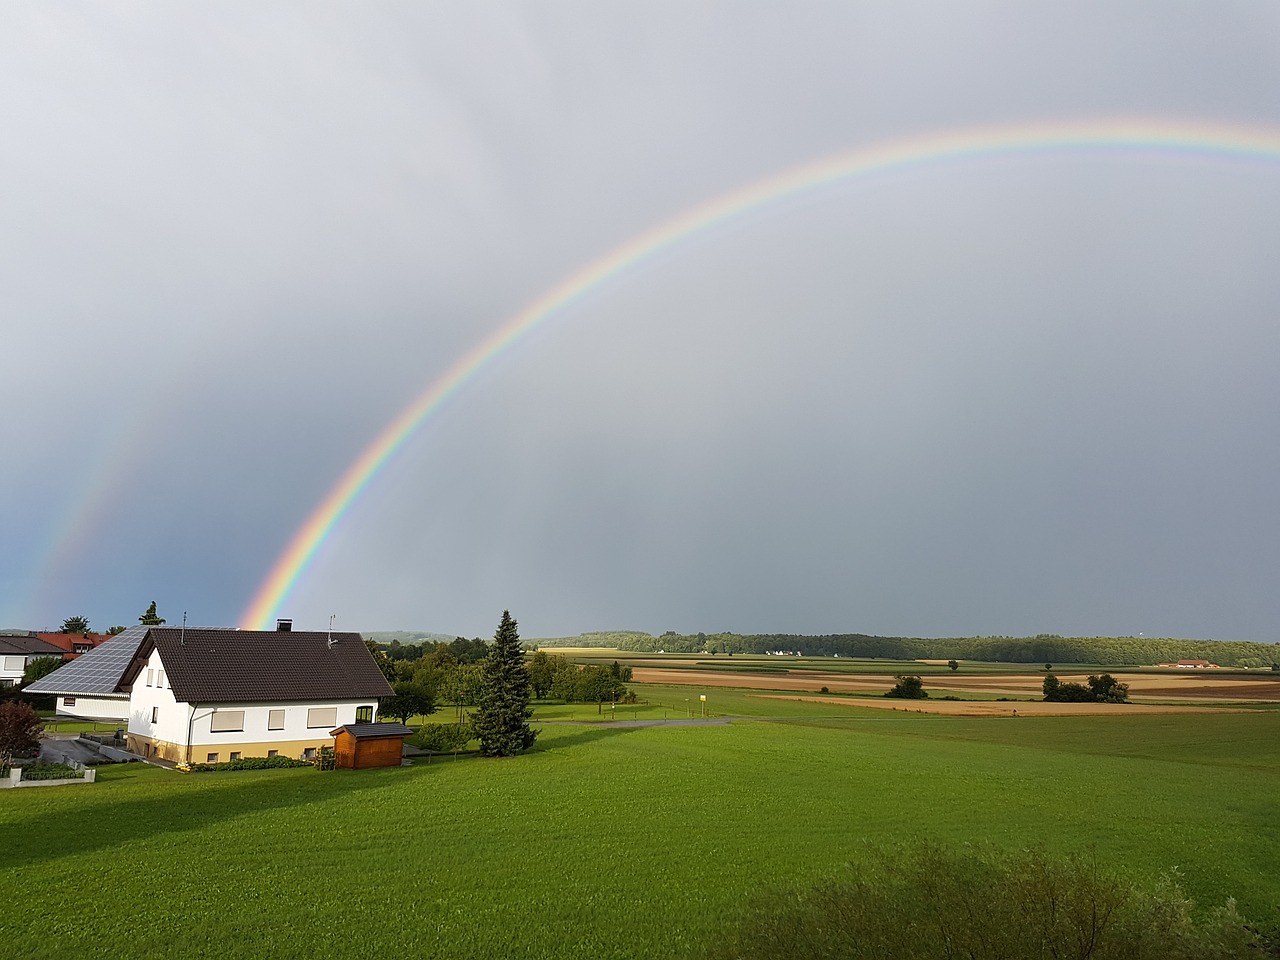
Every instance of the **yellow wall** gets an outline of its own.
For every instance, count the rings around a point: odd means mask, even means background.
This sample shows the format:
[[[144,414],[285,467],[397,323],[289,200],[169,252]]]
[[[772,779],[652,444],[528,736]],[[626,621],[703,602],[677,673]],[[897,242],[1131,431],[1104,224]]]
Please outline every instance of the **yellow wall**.
[[[323,737],[316,739],[269,742],[198,744],[191,745],[189,761],[193,763],[205,763],[209,753],[217,753],[219,762],[230,760],[232,752],[239,751],[242,758],[269,756],[267,751],[276,750],[279,756],[300,759],[306,748],[313,748],[318,752],[321,746],[334,746],[333,738]],[[129,733],[127,739],[128,749],[144,758],[155,756],[162,759],[180,763],[188,760],[188,748],[182,744],[177,744]]]

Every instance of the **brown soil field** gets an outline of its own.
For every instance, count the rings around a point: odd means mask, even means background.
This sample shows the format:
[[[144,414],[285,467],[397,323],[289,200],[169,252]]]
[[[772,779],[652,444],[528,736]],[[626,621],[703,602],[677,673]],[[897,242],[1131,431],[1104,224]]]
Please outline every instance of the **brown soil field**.
[[[894,685],[892,676],[803,671],[794,673],[760,674],[731,672],[675,670],[636,665],[633,669],[634,681],[641,682],[693,686],[815,692],[825,685],[830,691],[851,692],[885,692]],[[1197,701],[1280,702],[1280,681],[1261,681],[1248,677],[1210,677],[1202,674],[1185,676],[1123,674],[1120,678],[1130,686],[1131,698]],[[1044,673],[967,676],[962,673],[928,677],[926,686],[960,693],[970,692],[994,696],[1038,697],[1041,693]],[[1132,711],[1132,706],[1121,705],[1119,709]],[[1063,675],[1074,680],[1084,680],[1073,675]]]
[[[852,699],[816,696],[793,696],[761,694],[759,698],[821,703],[829,703],[915,713],[969,716],[1073,716],[1202,713],[1216,713],[1233,712],[1227,707],[1177,706],[1134,703],[1126,704],[1080,703],[1048,703],[1037,701],[952,701],[930,700],[912,701],[881,699]]]

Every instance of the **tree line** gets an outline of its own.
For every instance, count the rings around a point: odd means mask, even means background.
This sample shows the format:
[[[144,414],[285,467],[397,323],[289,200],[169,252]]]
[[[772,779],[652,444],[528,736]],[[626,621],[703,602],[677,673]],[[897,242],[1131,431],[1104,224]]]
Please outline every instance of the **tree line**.
[[[1280,669],[1280,646],[1255,642],[1133,637],[1066,637],[1046,633],[1030,637],[978,637],[932,638],[887,637],[861,634],[812,635],[715,633],[679,634],[673,631],[658,636],[632,631],[592,633],[572,637],[539,639],[540,647],[570,646],[615,648],[635,652],[738,654],[764,654],[776,651],[798,652],[805,655],[908,660],[928,659],[1026,663],[1093,663],[1105,665],[1152,665],[1186,659],[1207,660],[1222,666]]]
[[[390,643],[385,649],[372,641],[365,641],[395,693],[381,701],[379,714],[406,722],[412,717],[429,715],[445,705],[453,711],[455,723],[463,723],[484,692],[484,663],[493,646],[480,640],[457,639],[451,642],[429,641],[417,644]],[[615,662],[609,667],[593,665],[579,667],[564,657],[539,650],[523,658],[533,697],[575,703],[596,703],[601,711],[604,703],[635,702],[626,685],[632,678],[632,668]]]

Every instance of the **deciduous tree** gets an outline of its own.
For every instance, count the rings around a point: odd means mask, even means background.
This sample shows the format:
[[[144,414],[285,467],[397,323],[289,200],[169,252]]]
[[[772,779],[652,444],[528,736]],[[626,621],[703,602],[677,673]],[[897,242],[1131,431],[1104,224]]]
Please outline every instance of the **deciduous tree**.
[[[899,681],[891,690],[885,693],[885,697],[909,699],[921,699],[928,698],[928,693],[924,690],[921,677],[913,675],[899,675],[895,678]]]
[[[27,662],[22,679],[24,685],[32,683],[48,675],[61,666],[63,662],[60,657],[52,656],[38,657]]]
[[[531,690],[529,674],[526,669],[515,620],[504,610],[493,644],[482,664],[484,681],[474,722],[482,756],[512,756],[530,747],[538,734],[529,727]]]

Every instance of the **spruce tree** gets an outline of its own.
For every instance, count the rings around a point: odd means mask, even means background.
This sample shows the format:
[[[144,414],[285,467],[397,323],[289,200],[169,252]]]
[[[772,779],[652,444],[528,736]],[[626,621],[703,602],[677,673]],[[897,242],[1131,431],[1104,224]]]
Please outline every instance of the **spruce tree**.
[[[480,753],[485,756],[512,756],[530,747],[538,734],[529,728],[531,690],[530,677],[525,667],[515,620],[504,610],[493,644],[483,662],[483,685],[473,723],[480,741]]]

